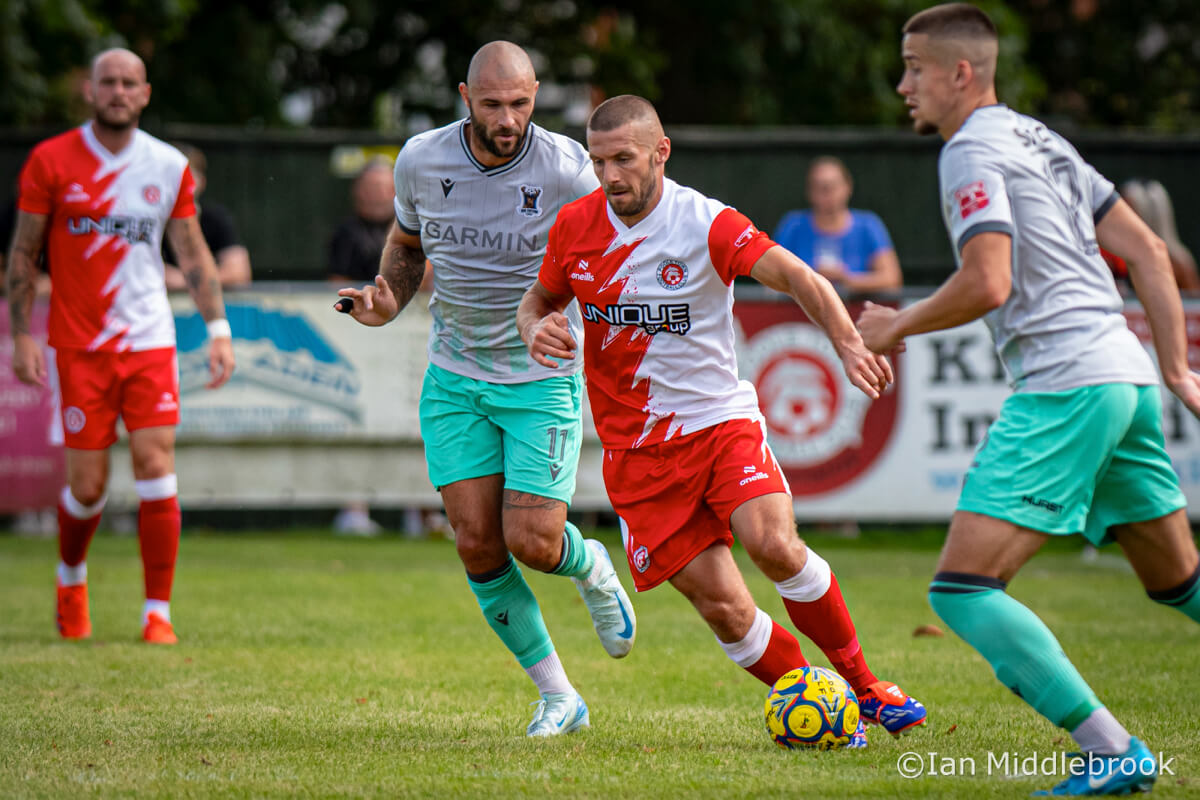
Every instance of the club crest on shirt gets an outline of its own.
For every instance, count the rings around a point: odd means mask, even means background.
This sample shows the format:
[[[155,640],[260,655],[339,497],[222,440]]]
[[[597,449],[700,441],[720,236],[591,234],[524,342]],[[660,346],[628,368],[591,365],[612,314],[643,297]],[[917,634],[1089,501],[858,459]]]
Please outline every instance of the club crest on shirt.
[[[982,181],[974,181],[963,186],[956,190],[954,194],[955,202],[963,219],[967,218],[972,214],[987,207],[990,201],[985,187]]]
[[[146,202],[151,205],[157,205],[161,198],[160,188],[153,184],[148,184],[142,190],[143,196]]]
[[[538,203],[543,190],[541,186],[520,185],[519,189],[521,196],[521,200],[517,210],[521,214],[528,217],[540,216],[543,210]]]
[[[658,265],[656,273],[658,283],[667,290],[674,291],[681,288],[686,284],[688,277],[688,268],[684,262],[673,259],[665,259]]]

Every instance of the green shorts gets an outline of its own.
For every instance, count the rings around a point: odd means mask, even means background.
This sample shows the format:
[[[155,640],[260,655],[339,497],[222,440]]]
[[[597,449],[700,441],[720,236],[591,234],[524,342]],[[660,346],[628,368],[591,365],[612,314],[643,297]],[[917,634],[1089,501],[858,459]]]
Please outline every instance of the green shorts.
[[[421,429],[430,481],[439,488],[457,481],[503,473],[505,488],[563,501],[569,504],[575,490],[582,426],[581,416],[582,380],[580,375],[552,377],[524,383],[500,384],[462,376],[430,364],[425,375],[419,407]]]
[[[1164,446],[1160,387],[1113,383],[1050,393],[1015,393],[1008,398],[975,455],[975,460],[966,475],[957,509],[1005,520],[1033,530],[1055,535],[1081,533],[1097,546],[1109,540],[1108,529],[1115,525],[1158,518],[1187,505]]]

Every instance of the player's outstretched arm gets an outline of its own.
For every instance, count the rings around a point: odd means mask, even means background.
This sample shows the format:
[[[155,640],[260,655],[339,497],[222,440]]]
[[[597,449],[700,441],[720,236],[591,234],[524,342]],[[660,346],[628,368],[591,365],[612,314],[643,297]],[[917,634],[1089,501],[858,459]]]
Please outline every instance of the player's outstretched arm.
[[[7,259],[6,287],[8,298],[10,325],[14,343],[12,367],[15,375],[23,383],[41,386],[46,386],[47,371],[44,354],[41,347],[32,336],[31,323],[33,305],[37,290],[38,272],[37,263],[42,250],[48,219],[47,215],[18,211],[16,225]]]
[[[961,267],[933,294],[902,310],[895,309],[868,302],[857,323],[867,346],[876,353],[888,352],[899,346],[907,336],[960,326],[979,318],[1003,304],[1011,293],[1011,238],[1007,233],[987,232],[974,235],[963,247]]]
[[[1190,370],[1187,359],[1187,338],[1182,304],[1165,242],[1150,229],[1125,201],[1119,199],[1104,216],[1096,227],[1097,238],[1101,246],[1126,260],[1134,289],[1145,310],[1163,378],[1169,389],[1179,397],[1193,414],[1200,417],[1200,376]]]
[[[339,296],[349,298],[354,302],[348,313],[360,323],[369,326],[381,326],[390,321],[408,304],[421,285],[426,261],[419,236],[406,233],[393,221],[390,228],[381,257],[380,270],[373,286],[367,286],[360,289],[346,288],[339,290]]]
[[[517,314],[516,322],[519,333],[534,360],[543,366],[554,368],[560,366],[552,358],[574,359],[577,344],[570,332],[567,318],[561,313],[571,298],[550,292],[539,280],[535,282],[522,298]]]
[[[204,239],[196,215],[170,219],[166,232],[187,283],[188,290],[198,310],[208,326],[210,345],[209,362],[211,379],[205,386],[210,389],[215,389],[227,382],[232,375],[235,365],[231,334],[226,317],[221,286],[214,259]]]
[[[843,363],[844,370],[851,383],[873,399],[877,398],[895,378],[887,358],[872,352],[865,345],[846,308],[830,282],[785,248],[777,245],[767,250],[757,261],[751,271],[751,276],[768,287],[787,293],[799,304],[809,318],[823,329],[830,339]]]

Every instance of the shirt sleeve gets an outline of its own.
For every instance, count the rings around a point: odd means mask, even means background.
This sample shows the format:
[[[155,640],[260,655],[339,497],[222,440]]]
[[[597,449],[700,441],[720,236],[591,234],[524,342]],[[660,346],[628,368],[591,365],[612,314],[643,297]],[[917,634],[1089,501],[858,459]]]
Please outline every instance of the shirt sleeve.
[[[754,265],[763,254],[776,244],[763,232],[757,229],[747,217],[731,207],[727,207],[714,218],[709,230],[708,242],[710,258],[717,272],[726,284],[731,284],[737,276],[749,275]]]
[[[880,217],[872,211],[861,212],[868,243],[867,254],[868,260],[883,251],[895,249],[885,225]]]
[[[20,211],[36,214],[47,215],[52,212],[55,188],[53,175],[40,149],[35,149],[30,156],[20,174],[19,181],[19,197],[17,206]]]
[[[197,212],[195,200],[195,182],[189,166],[185,165],[175,203],[171,213],[171,219],[183,218],[195,216]]]
[[[240,244],[232,216],[226,209],[219,205],[213,204],[205,204],[199,208],[201,229],[206,242],[214,255],[227,248]]]
[[[939,165],[939,175],[943,207],[947,229],[956,253],[960,253],[967,242],[978,233],[991,232],[1014,233],[1014,224],[1003,171],[982,147],[968,141],[948,143],[943,150]]]
[[[574,294],[566,275],[559,251],[558,242],[562,234],[560,229],[563,217],[559,215],[549,232],[543,261],[539,271],[538,280],[547,290],[556,295],[566,295],[573,296]]]
[[[420,220],[416,209],[412,183],[413,179],[409,163],[412,157],[409,146],[404,146],[397,157],[394,172],[394,182],[395,190],[394,207],[398,226],[404,232],[411,235],[420,235]]]
[[[591,164],[590,159],[585,158],[582,163],[580,169],[573,178],[571,186],[571,199],[573,200],[586,196],[600,187],[599,181]]]

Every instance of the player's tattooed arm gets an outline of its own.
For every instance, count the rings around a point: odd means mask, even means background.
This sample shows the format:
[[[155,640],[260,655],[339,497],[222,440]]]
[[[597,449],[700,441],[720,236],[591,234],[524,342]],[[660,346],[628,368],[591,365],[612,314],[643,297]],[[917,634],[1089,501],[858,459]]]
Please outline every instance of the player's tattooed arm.
[[[14,335],[31,333],[31,319],[38,278],[38,261],[42,252],[48,216],[19,211],[11,245],[6,261],[7,273],[6,280],[11,330]]]
[[[397,311],[402,310],[410,301],[420,287],[425,271],[426,259],[419,236],[406,233],[393,223],[389,231],[381,259],[380,271],[392,292],[397,304]]]
[[[222,289],[214,259],[204,239],[196,216],[171,219],[166,232],[185,278],[189,292],[203,319],[207,322],[225,317]]]

